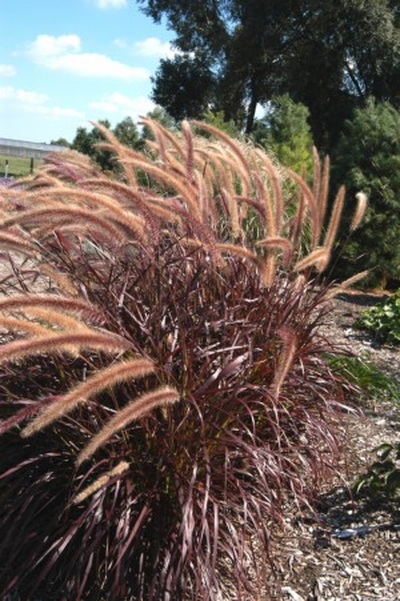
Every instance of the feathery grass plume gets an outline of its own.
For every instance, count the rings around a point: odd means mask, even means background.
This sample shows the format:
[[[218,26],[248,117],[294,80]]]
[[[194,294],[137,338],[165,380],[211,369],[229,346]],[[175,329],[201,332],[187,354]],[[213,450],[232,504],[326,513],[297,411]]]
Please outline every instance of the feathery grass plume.
[[[262,267],[262,262],[260,258],[251,250],[245,247],[238,244],[226,243],[216,243],[216,249],[221,253],[230,253],[251,261],[255,265],[260,268]]]
[[[234,163],[243,179],[240,185],[244,186],[245,195],[249,195],[252,188],[250,179],[248,162],[243,151],[243,145],[241,145],[239,141],[235,140],[226,133],[207,123],[195,120],[190,121],[195,126],[210,133],[220,140],[226,145],[228,152],[232,154],[236,157],[237,161]],[[225,157],[228,160],[229,155]]]
[[[286,265],[291,257],[292,251],[292,246],[290,242],[287,238],[277,236],[275,237],[269,237],[256,241],[255,245],[259,247],[270,247],[279,249],[283,250],[284,254],[284,262]]]
[[[368,269],[364,271],[360,272],[349,278],[333,286],[326,292],[327,298],[331,298],[349,289],[355,284],[368,276],[370,272]]]
[[[71,149],[66,149],[59,153],[52,153],[46,156],[45,160],[34,180],[33,185],[35,186],[41,183],[41,178],[44,176],[55,178],[55,180],[58,185],[62,182],[67,181],[76,184],[85,179],[91,177],[99,177],[101,173],[99,166],[94,163],[89,156],[83,154]]]
[[[16,233],[6,232],[0,232],[0,248],[3,248],[9,251],[14,251],[30,256],[38,256],[38,254],[35,250],[30,240]]]
[[[33,417],[49,403],[53,400],[51,396],[49,396],[42,399],[33,402],[30,400],[28,401],[28,405],[21,409],[16,412],[9,417],[5,419],[0,419],[0,435],[8,431],[17,426],[23,422],[25,422]],[[26,399],[19,399],[20,403],[22,401],[26,401]]]
[[[52,206],[56,206],[55,198],[61,197],[61,201],[67,194],[68,200],[68,209],[74,200],[77,205],[82,204],[84,209],[107,209],[108,214],[116,223],[121,224],[130,229],[138,236],[145,239],[145,225],[143,218],[121,206],[121,202],[108,195],[97,192],[94,193],[89,190],[82,189],[60,188],[51,191]],[[35,203],[42,200],[46,203],[49,195],[48,191],[43,192],[34,193],[32,200]],[[61,204],[56,207],[62,209]]]
[[[36,322],[30,321],[26,319],[22,320],[15,317],[12,317],[0,315],[0,329],[4,329],[18,333],[24,333],[28,334],[32,336],[42,336],[49,333],[49,328],[42,325]]]
[[[364,216],[368,203],[368,196],[363,192],[361,191],[356,194],[357,204],[350,227],[350,232],[355,231],[359,226]]]
[[[79,405],[85,402],[103,390],[110,388],[121,382],[137,379],[154,372],[155,367],[153,362],[144,358],[137,358],[127,361],[120,361],[115,364],[105,368],[91,376],[86,380],[77,385],[64,395],[56,399],[52,404],[48,406],[21,432],[21,436],[28,437],[42,429],[71,411]]]
[[[142,215],[151,232],[151,236],[158,238],[159,232],[159,225],[158,220],[151,209],[148,204],[150,196],[150,192],[132,187],[132,185],[128,185],[124,182],[120,182],[115,180],[107,180],[104,176],[103,178],[87,179],[82,182],[82,187],[94,191],[98,190],[104,193],[110,194],[120,202],[123,209],[127,210],[134,209]]]
[[[101,230],[105,232],[113,239],[122,239],[124,236],[124,228],[119,226],[129,227],[126,223],[110,223],[110,219],[106,219],[106,215],[92,210],[79,207],[59,205],[50,207],[38,208],[21,213],[7,219],[0,223],[0,228],[5,228],[11,225],[18,224],[27,227],[43,226],[43,221],[47,227],[39,227],[39,231],[46,233],[49,229],[62,228],[64,224],[72,223],[75,227],[82,226],[85,228],[95,225]]]
[[[188,122],[184,120],[181,124],[181,130],[186,143],[186,153],[185,160],[186,174],[190,182],[193,180],[194,172],[194,159],[193,138],[193,134]]]
[[[334,202],[330,219],[328,227],[326,233],[323,246],[325,247],[329,254],[330,254],[332,248],[336,237],[343,209],[345,197],[345,190],[344,186],[341,186],[338,192]]]
[[[266,169],[266,171],[270,178],[273,195],[273,208],[274,230],[271,229],[271,235],[274,235],[273,232],[281,232],[283,221],[283,201],[281,184],[282,176],[283,174],[279,172],[278,167],[267,154],[260,151],[260,149],[256,149],[256,155]],[[268,184],[264,184],[266,191],[265,199],[267,203],[270,202],[268,196],[269,195]],[[266,205],[266,215],[268,210]]]
[[[291,226],[290,232],[288,236],[292,243],[293,250],[298,252],[296,254],[302,254],[300,249],[305,230],[307,225],[306,220],[306,214],[307,204],[305,196],[302,190],[299,190],[298,197],[297,207],[295,213],[287,225]]]
[[[312,188],[313,194],[315,198],[319,198],[321,189],[321,160],[317,149],[314,145],[312,149],[313,163],[313,179]]]
[[[195,158],[198,169],[207,185],[210,195],[212,195],[222,187],[229,191],[229,194],[233,197],[235,193],[234,183],[232,177],[232,168],[228,169],[226,157],[223,153],[221,148],[215,144],[198,144],[197,141],[196,146]]]
[[[329,186],[330,174],[330,159],[328,154],[324,159],[322,169],[322,174],[316,179],[320,179],[321,184],[320,189],[318,195],[314,195],[318,200],[319,213],[320,217],[320,222],[323,223],[326,215],[328,203]],[[318,167],[316,165],[316,170]]]
[[[40,273],[47,277],[56,284],[59,290],[68,295],[77,297],[79,293],[78,287],[74,285],[71,278],[49,263],[41,259],[39,267]]]
[[[277,255],[276,250],[281,249],[283,253],[282,267],[287,268],[291,259],[293,250],[290,242],[288,239],[277,236],[265,238],[254,243],[256,247],[261,247],[264,251],[264,255],[263,260],[259,260],[261,264],[260,271],[265,286],[270,286],[275,276],[277,260]]]
[[[277,333],[281,339],[282,343],[282,348],[279,355],[278,362],[271,388],[273,394],[277,397],[279,396],[281,388],[289,371],[292,366],[297,348],[297,336],[295,331],[288,327],[282,327]]]
[[[168,386],[164,386],[135,398],[109,420],[98,434],[94,436],[86,447],[82,450],[77,459],[77,466],[88,459],[117,432],[124,428],[132,422],[137,420],[151,412],[155,407],[163,407],[175,403],[179,400],[180,396],[177,390]]]
[[[115,467],[108,471],[104,474],[100,476],[91,484],[78,494],[72,499],[71,503],[76,505],[80,503],[92,495],[108,483],[117,476],[123,475],[129,468],[129,463],[125,461],[120,461]]]
[[[316,266],[318,272],[320,271],[319,266],[320,264],[325,266],[329,258],[329,254],[326,248],[316,248],[310,252],[307,256],[303,258],[296,263],[293,268],[296,271],[302,271],[308,269],[309,267]]]
[[[219,194],[222,204],[224,207],[229,218],[229,223],[233,238],[237,240],[242,232],[242,229],[240,225],[239,217],[238,204],[236,198],[232,197],[227,190],[221,188]]]
[[[186,181],[182,181],[175,173],[171,174],[166,170],[154,164],[150,159],[146,159],[146,157],[141,157],[141,159],[137,159],[129,158],[123,159],[124,163],[129,164],[143,171],[158,183],[172,189],[181,197],[181,201],[187,204],[194,216],[198,218],[200,217],[197,199],[196,189]]]
[[[148,127],[153,134],[155,138],[157,143],[157,147],[160,151],[161,158],[164,160],[166,159],[166,143],[170,144],[173,149],[180,155],[184,157],[183,149],[181,145],[178,141],[176,136],[169,130],[156,120],[150,119],[152,118],[141,117],[139,123],[141,125]]]
[[[249,164],[247,164],[247,170],[245,170],[245,165],[248,159],[245,155],[246,148],[243,148],[243,158],[239,160],[236,154],[220,140],[218,140],[213,144],[206,145],[208,162],[213,165],[214,183],[214,190],[217,192],[224,181],[228,180],[228,185],[225,186],[228,191],[229,189],[233,198],[239,192],[246,196],[252,195],[252,185]],[[211,170],[208,170],[207,174],[211,174]]]
[[[34,339],[11,341],[0,346],[0,363],[13,361],[46,353],[58,353],[64,350],[78,356],[81,349],[88,349],[97,350],[106,353],[112,353],[124,351],[130,347],[130,343],[119,336],[106,331],[102,332],[93,330],[85,332],[53,334]]]
[[[94,331],[79,317],[68,314],[64,311],[58,311],[48,307],[33,305],[24,307],[22,312],[29,317],[33,317],[37,319],[42,326],[47,327],[47,333],[49,333],[49,328],[55,328],[55,331],[65,330],[71,332],[89,332]]]
[[[218,218],[216,214],[216,208],[210,197],[210,195],[206,180],[199,171],[195,171],[193,176],[196,181],[197,186],[198,190],[198,201],[200,213],[202,217],[203,222],[207,223],[207,220],[209,220],[211,229],[216,229],[218,226]]]
[[[173,225],[182,226],[183,222],[181,215],[177,213],[176,198],[171,203],[171,199],[165,198],[161,198],[155,197],[148,197],[147,200],[148,205],[154,216],[165,222],[169,223]]]
[[[261,179],[258,173],[254,175],[255,183],[257,191],[258,200],[263,208],[263,216],[265,220],[265,230],[267,234],[272,237],[276,236],[278,231],[276,225],[275,212],[275,208],[273,204],[270,192],[268,188]]]
[[[319,211],[317,201],[309,187],[302,177],[295,172],[287,168],[286,172],[290,178],[298,185],[299,189],[302,193],[308,207],[310,215],[309,223],[311,231],[311,240],[312,248],[315,248],[318,244],[321,236],[322,224],[319,215]]]
[[[104,321],[104,317],[102,313],[87,301],[82,298],[70,298],[47,294],[16,294],[11,296],[0,298],[0,311],[22,311],[26,308],[28,310],[32,307],[41,307],[44,309],[51,309],[68,312],[94,319],[98,323]]]

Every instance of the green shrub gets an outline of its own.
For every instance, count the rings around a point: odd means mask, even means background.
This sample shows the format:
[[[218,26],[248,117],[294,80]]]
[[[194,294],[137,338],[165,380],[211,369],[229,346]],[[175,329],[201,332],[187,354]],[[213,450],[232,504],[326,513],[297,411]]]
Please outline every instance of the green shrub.
[[[369,399],[381,400],[383,397],[396,402],[400,402],[400,383],[392,377],[386,374],[374,363],[369,354],[363,354],[355,356],[350,354],[341,354],[337,353],[329,360],[332,367],[345,377],[347,381],[352,383]]]
[[[121,181],[107,176],[80,154],[68,151],[50,158],[36,177],[2,192],[1,243],[8,250],[9,270],[2,273],[0,307],[3,343],[0,347],[2,452],[0,462],[0,588],[2,596],[13,593],[23,598],[124,599],[199,599],[252,598],[266,593],[268,568],[273,561],[270,542],[275,528],[283,525],[283,507],[289,499],[301,508],[312,502],[317,487],[336,464],[338,449],[336,427],[349,391],[346,381],[329,365],[327,342],[317,334],[327,292],[306,276],[321,272],[328,261],[342,205],[343,190],[325,232],[326,185],[310,189],[298,175],[290,174],[298,192],[297,211],[288,213],[282,193],[282,173],[266,155],[202,124],[219,142],[194,137],[188,123],[175,135],[152,121],[145,122],[154,133],[146,155],[124,147],[106,128],[100,128],[108,141],[104,149],[117,154],[123,173]],[[258,223],[258,240],[245,227],[250,209]],[[301,255],[303,226],[312,234],[307,256]],[[316,171],[316,184],[324,178]]]
[[[357,320],[355,324],[358,328],[368,331],[379,343],[387,343],[395,345],[400,345],[400,290],[397,293],[387,298],[375,306],[363,312]]]
[[[389,278],[400,279],[400,222],[398,217],[400,209],[400,112],[393,106],[386,102],[378,103],[371,100],[365,108],[356,110],[351,121],[347,121],[340,141],[332,156],[333,170],[335,182],[344,183],[351,197],[361,190],[366,194],[369,200],[369,205],[362,224],[341,249],[337,274],[342,276],[353,272],[356,264],[358,269],[371,269],[370,276],[364,281],[367,286],[385,286]],[[342,231],[342,241],[347,240],[346,233]]]
[[[366,473],[359,476],[356,480],[353,486],[354,493],[358,495],[365,494],[374,497],[380,497],[391,498],[395,497],[400,487],[400,443],[393,444],[385,442],[374,449],[378,459],[370,466]]]
[[[261,145],[276,156],[281,163],[299,173],[311,174],[313,167],[313,143],[309,119],[309,111],[303,104],[294,102],[288,94],[272,98],[270,109],[263,118],[256,121],[256,125],[252,137],[255,142]]]

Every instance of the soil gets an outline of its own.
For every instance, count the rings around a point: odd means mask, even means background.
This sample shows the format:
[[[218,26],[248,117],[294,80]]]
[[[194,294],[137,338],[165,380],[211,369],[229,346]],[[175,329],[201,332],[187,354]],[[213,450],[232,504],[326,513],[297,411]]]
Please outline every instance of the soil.
[[[335,479],[321,493],[317,501],[315,514],[299,519],[289,514],[287,520],[288,527],[279,543],[277,580],[283,587],[283,593],[278,593],[272,598],[295,601],[400,601],[400,494],[392,499],[353,495],[350,488],[357,476],[366,472],[376,458],[374,448],[384,442],[400,442],[400,404],[387,400],[383,394],[381,399],[362,399],[362,413],[344,413],[341,426],[346,446]],[[380,301],[379,295],[354,292],[339,296],[332,300],[328,318],[322,329],[323,334],[340,347],[357,355],[363,354],[386,374],[400,381],[400,349],[377,345],[367,333],[355,329],[354,323],[360,312]]]

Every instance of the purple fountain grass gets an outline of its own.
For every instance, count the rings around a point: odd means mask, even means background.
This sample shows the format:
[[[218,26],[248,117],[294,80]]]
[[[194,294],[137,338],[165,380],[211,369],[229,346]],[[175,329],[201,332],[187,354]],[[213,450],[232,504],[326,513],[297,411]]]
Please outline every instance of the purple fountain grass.
[[[37,354],[42,354],[48,352],[58,352],[63,349],[74,355],[78,355],[83,348],[96,350],[110,353],[123,351],[130,347],[128,342],[117,335],[107,332],[89,331],[72,333],[54,333],[34,339],[17,340],[3,344],[0,348],[0,363],[20,360],[25,357],[31,357]]]
[[[36,176],[1,191],[0,245],[25,261],[23,269],[14,268],[1,282],[0,323],[5,336],[0,347],[0,428],[3,444],[0,471],[0,493],[3,509],[0,519],[1,596],[58,598],[67,592],[73,598],[145,599],[149,601],[230,598],[267,598],[274,529],[284,526],[283,513],[286,504],[310,508],[319,485],[335,467],[339,449],[338,422],[352,389],[328,364],[326,355],[334,350],[319,332],[332,288],[326,288],[318,278],[330,258],[341,213],[343,192],[328,217],[329,163],[315,156],[314,183],[310,185],[249,144],[234,139],[206,124],[184,122],[180,132],[172,133],[154,121],[143,121],[155,136],[143,153],[126,148],[102,125],[103,147],[115,153],[119,175],[106,175],[74,151],[50,156]],[[357,223],[365,204],[361,199],[356,208]],[[201,128],[212,138],[194,134]]]
[[[147,359],[141,358],[136,358],[129,361],[120,361],[115,364],[101,370],[73,388],[65,395],[57,398],[55,402],[45,408],[21,433],[22,437],[27,437],[40,430],[72,410],[81,403],[83,403],[103,390],[113,386],[117,383],[142,377],[154,371],[154,364]]]
[[[178,401],[180,397],[178,391],[170,387],[161,387],[132,400],[122,409],[106,423],[102,430],[92,437],[89,443],[80,453],[77,459],[78,466],[88,459],[116,433],[130,424],[151,412],[154,408],[159,407],[163,408]]]

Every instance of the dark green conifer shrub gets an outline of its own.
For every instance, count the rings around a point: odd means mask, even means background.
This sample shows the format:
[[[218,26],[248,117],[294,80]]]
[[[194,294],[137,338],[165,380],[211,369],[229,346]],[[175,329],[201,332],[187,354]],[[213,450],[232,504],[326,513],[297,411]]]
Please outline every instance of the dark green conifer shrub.
[[[336,274],[340,277],[345,277],[354,270],[356,264],[358,269],[370,269],[370,274],[363,282],[368,286],[385,286],[389,278],[400,280],[400,247],[398,242],[400,234],[400,112],[388,102],[378,103],[371,100],[365,108],[356,110],[351,121],[347,121],[343,135],[332,157],[334,178],[336,182],[344,183],[351,198],[360,189],[368,196],[368,208],[362,223],[356,232],[348,240],[346,231],[342,229],[339,260],[336,266]],[[349,213],[348,222],[352,219]],[[347,206],[351,214],[351,206]]]

